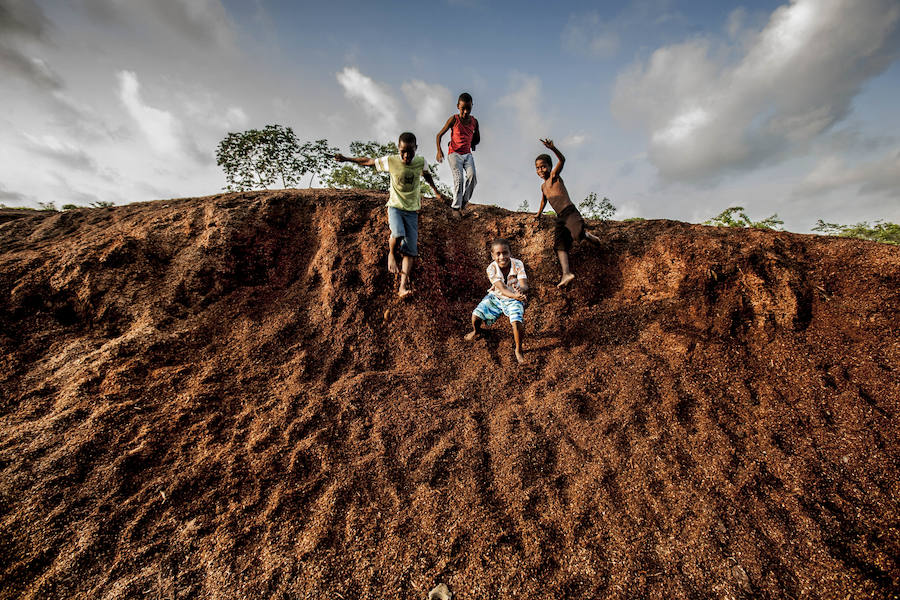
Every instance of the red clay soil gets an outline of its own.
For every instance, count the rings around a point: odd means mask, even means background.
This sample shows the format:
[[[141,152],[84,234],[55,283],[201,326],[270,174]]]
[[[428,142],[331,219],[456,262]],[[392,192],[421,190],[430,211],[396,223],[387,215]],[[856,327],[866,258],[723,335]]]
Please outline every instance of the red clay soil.
[[[502,598],[896,598],[900,580],[900,438],[900,248],[861,241],[660,221],[593,224],[602,246],[579,245],[573,253],[574,285],[560,293],[549,217],[540,225],[497,207],[478,207],[479,216],[456,222],[434,204],[422,211],[415,300],[400,303],[384,262],[388,232],[381,193],[309,190],[223,195],[25,216],[0,225],[0,598],[249,598],[423,598],[437,582],[446,582],[459,600]],[[517,369],[506,319],[473,345],[463,341],[471,311],[486,291],[487,241],[498,234],[510,238],[533,283],[526,317],[528,366]]]

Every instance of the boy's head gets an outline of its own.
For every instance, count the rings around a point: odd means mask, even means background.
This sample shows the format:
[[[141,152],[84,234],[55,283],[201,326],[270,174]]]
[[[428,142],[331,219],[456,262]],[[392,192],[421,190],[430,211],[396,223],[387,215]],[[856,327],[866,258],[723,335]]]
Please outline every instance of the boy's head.
[[[398,145],[398,152],[404,164],[411,164],[416,152],[417,146],[417,140],[415,135],[410,132],[404,132],[399,136]]]
[[[536,173],[543,179],[548,179],[552,169],[552,158],[547,154],[539,154],[535,160]]]
[[[511,255],[509,242],[503,238],[497,238],[491,242],[491,254],[493,259],[497,262],[500,267],[505,267],[509,264]]]
[[[459,95],[457,105],[459,113],[462,118],[467,118],[471,114],[473,102],[472,96],[468,92],[464,92]]]

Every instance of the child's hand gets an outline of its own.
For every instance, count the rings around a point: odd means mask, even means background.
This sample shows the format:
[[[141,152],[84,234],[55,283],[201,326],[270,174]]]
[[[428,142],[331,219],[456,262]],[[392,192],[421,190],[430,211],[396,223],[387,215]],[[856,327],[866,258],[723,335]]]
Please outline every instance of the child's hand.
[[[336,153],[333,157],[338,162],[343,162],[347,161],[347,157],[346,157],[340,153]]]
[[[544,146],[551,150],[555,148],[553,141],[548,138],[549,139],[540,139]]]
[[[444,155],[441,148],[437,148],[436,161],[441,164],[444,158]]]

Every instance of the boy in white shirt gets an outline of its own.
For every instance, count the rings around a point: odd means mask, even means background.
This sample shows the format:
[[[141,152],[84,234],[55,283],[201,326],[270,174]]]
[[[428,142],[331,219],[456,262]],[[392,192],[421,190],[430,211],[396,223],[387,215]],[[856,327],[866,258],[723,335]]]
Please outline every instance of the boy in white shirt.
[[[481,335],[482,324],[491,325],[502,313],[509,317],[512,326],[515,345],[515,355],[519,365],[525,362],[522,344],[524,333],[523,315],[524,311],[524,304],[527,300],[528,281],[522,261],[511,257],[509,242],[501,237],[491,243],[491,255],[494,260],[487,268],[487,275],[492,285],[488,292],[472,313],[472,331],[465,336],[465,340],[472,341]]]

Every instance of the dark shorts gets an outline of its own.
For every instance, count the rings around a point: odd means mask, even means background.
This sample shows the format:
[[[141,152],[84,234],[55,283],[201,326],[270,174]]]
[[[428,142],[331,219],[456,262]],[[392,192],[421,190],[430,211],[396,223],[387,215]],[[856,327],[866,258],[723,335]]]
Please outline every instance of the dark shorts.
[[[584,221],[581,215],[573,203],[556,216],[554,234],[554,249],[559,250],[570,251],[574,241],[579,241],[585,239]]]

